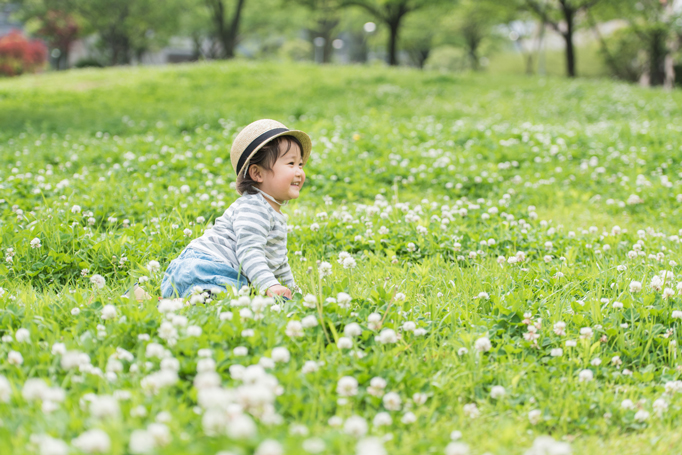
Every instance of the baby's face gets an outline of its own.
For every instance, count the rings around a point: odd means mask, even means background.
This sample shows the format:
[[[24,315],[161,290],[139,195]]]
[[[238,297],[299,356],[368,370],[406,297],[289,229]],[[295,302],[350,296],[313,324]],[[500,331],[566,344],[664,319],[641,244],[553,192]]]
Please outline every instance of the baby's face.
[[[260,189],[279,200],[289,200],[298,198],[302,187],[305,181],[305,173],[303,169],[303,164],[301,151],[297,144],[291,143],[289,151],[279,157],[273,166],[271,171],[266,171],[264,182],[260,185]],[[280,153],[284,153],[288,144],[284,140],[280,145]]]

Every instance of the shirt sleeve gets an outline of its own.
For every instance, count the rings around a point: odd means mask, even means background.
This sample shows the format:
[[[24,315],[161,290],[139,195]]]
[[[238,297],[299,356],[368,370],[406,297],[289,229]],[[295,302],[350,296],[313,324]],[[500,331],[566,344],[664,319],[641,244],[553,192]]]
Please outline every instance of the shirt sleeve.
[[[289,289],[293,291],[297,287],[291,270],[290,265],[287,259],[278,269],[275,273],[275,275],[280,281],[284,282]]]
[[[266,289],[279,283],[276,277],[268,267],[265,256],[265,247],[270,226],[270,216],[257,205],[250,205],[247,207],[243,207],[236,211],[233,220],[233,227],[236,238],[236,244],[235,253],[243,274],[254,284],[261,289]]]

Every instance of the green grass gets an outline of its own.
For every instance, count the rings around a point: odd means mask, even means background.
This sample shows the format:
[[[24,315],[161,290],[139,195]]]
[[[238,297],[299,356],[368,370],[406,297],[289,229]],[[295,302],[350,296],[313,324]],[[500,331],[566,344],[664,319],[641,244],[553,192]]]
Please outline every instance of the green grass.
[[[304,453],[304,440],[320,437],[328,453],[355,454],[357,438],[329,424],[330,417],[362,416],[390,454],[445,453],[452,430],[459,430],[471,453],[522,454],[543,434],[571,443],[574,453],[677,453],[681,444],[677,429],[681,415],[679,394],[665,392],[666,383],[680,379],[678,320],[671,315],[681,308],[677,285],[682,260],[679,242],[682,162],[682,95],[600,80],[491,75],[453,75],[389,68],[233,62],[179,66],[78,71],[0,80],[0,243],[2,250],[0,312],[0,374],[11,386],[8,392],[0,378],[0,453],[40,453],[44,433],[68,443],[88,429],[102,428],[111,438],[110,454],[129,454],[131,434],[160,419],[169,430],[169,442],[160,437],[154,451],[167,454],[251,453],[266,437],[279,441],[287,453]],[[226,296],[204,304],[190,304],[173,312],[202,329],[200,336],[190,336],[180,323],[175,344],[160,337],[164,317],[155,306],[165,266],[237,198],[227,151],[239,127],[264,116],[308,132],[315,142],[302,195],[285,209],[292,229],[288,237],[289,259],[302,292],[278,312],[267,308],[262,320],[253,320]],[[243,396],[242,382],[229,374],[231,364],[253,365],[279,345],[287,347],[292,358],[268,371],[282,388],[271,403],[281,422],[248,405],[242,412],[255,421],[256,434],[240,440],[225,424],[212,435],[207,421],[219,396],[200,403],[194,386],[200,349],[211,348],[221,386]],[[160,370],[160,360],[146,353],[149,342],[160,343],[177,362],[177,382],[147,394],[142,379]],[[369,389],[372,377],[382,377],[402,401],[387,428],[370,424],[386,407]],[[22,391],[26,380],[37,376],[66,393],[50,413],[49,394],[31,402]],[[94,416],[86,394],[117,395],[119,412],[106,419]],[[91,367],[69,370],[52,350],[55,343],[89,355]],[[402,339],[381,345],[367,319],[375,311]],[[303,306],[302,297],[310,292],[322,301],[343,291],[354,297],[350,309],[331,301],[314,310]],[[154,300],[138,304],[120,296],[142,275]],[[317,314],[319,325],[305,330],[301,339],[285,335],[288,322]],[[363,328],[350,354],[335,344],[351,321]],[[673,271],[670,299],[650,286],[653,275]],[[358,394],[344,401],[335,388],[343,375],[359,381]],[[336,262],[341,252],[351,253],[358,266],[347,270]],[[332,276],[318,278],[317,260],[333,264]],[[529,340],[526,312],[537,326],[538,340]],[[301,373],[305,361],[321,361],[318,372]],[[400,329],[409,320],[426,333],[420,336]],[[491,350],[478,353],[474,342],[489,337]],[[116,307],[116,318],[101,319],[104,305]],[[8,363],[10,350],[22,353],[22,365]],[[94,273],[106,277],[102,290],[89,282]],[[504,386],[506,396],[494,399],[489,394],[494,386]],[[16,340],[19,328],[29,329],[30,342]],[[474,403],[481,415],[468,417],[464,406]],[[668,408],[658,416],[653,404],[662,398]],[[585,368],[593,372],[592,382],[578,379]],[[565,322],[565,336],[554,332],[554,323]],[[428,395],[423,405],[413,402],[415,392]],[[235,356],[234,347],[247,346],[248,356]],[[643,282],[641,292],[630,292],[631,281]],[[415,423],[401,422],[406,412],[414,412]],[[631,399],[637,409],[622,409],[622,400]],[[149,261],[160,261],[161,271],[149,271]],[[635,419],[639,409],[651,414],[645,421]],[[524,262],[508,262],[520,252],[526,253]],[[588,326],[594,333],[581,339],[580,330]],[[529,419],[530,411],[540,411],[537,421]],[[260,384],[270,396],[272,383]],[[643,255],[627,257],[640,247]]]

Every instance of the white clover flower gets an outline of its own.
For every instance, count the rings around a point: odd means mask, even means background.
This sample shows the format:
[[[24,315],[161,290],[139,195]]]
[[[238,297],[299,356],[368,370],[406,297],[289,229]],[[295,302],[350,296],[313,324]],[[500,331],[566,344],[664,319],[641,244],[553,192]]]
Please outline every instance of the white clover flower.
[[[364,439],[359,440],[356,446],[356,455],[387,455],[387,452],[384,447],[381,439],[374,437],[362,438]]]
[[[662,398],[658,398],[660,399],[655,400],[652,406],[654,410],[658,416],[662,416],[668,409],[668,403]]]
[[[48,392],[49,387],[45,381],[41,378],[28,378],[25,382],[22,388],[22,394],[23,398],[27,401],[42,400]]]
[[[302,444],[302,448],[307,452],[313,454],[321,453],[325,450],[326,446],[323,439],[318,438],[309,438],[304,440]]]
[[[30,342],[30,333],[28,329],[24,328],[20,328],[16,331],[15,336],[15,338],[17,342],[21,343],[25,343]]]
[[[417,336],[422,336],[426,334],[427,332],[428,331],[424,328],[417,328],[416,330],[415,328],[414,335]]]
[[[8,403],[10,401],[12,393],[12,388],[10,383],[4,375],[0,375],[0,402]]]
[[[391,329],[385,328],[381,332],[376,338],[377,341],[382,344],[393,344],[397,342],[397,335],[395,331]]]
[[[192,235],[192,230],[188,228],[185,228],[183,231],[184,236],[187,237],[191,235]]]
[[[674,310],[672,313],[671,317],[674,319],[682,319],[682,311],[678,310]]]
[[[41,245],[41,241],[39,238],[35,238],[30,241],[30,247],[34,249],[39,248],[43,245]]]
[[[112,320],[116,317],[117,313],[117,312],[116,308],[112,305],[108,304],[103,307],[101,311],[101,318],[104,320]]]
[[[643,422],[648,420],[650,417],[650,413],[647,411],[642,409],[642,410],[637,411],[634,416],[634,419],[639,422]]]
[[[316,308],[317,302],[317,298],[315,295],[311,294],[306,294],[303,299],[303,303],[302,301],[303,306],[307,307],[308,308]]]
[[[556,334],[560,336],[565,336],[566,332],[565,333],[566,323],[562,321],[559,321],[554,324],[553,329],[555,333]]]
[[[315,372],[319,370],[319,364],[315,361],[306,361],[303,366],[301,371],[305,374],[311,373]]]
[[[343,336],[345,337],[340,337],[337,343],[337,347],[342,350],[347,349],[351,349],[353,346],[353,342],[351,338],[347,337]]]
[[[41,435],[37,442],[39,450],[39,455],[67,455],[69,451],[69,446],[63,440],[50,437],[46,435]]]
[[[561,357],[563,354],[563,349],[561,348],[555,348],[550,351],[550,355],[553,357]]]
[[[377,330],[382,327],[381,326],[381,315],[377,313],[371,313],[368,317],[368,327],[372,330]]]
[[[367,433],[368,429],[368,425],[365,419],[357,415],[353,415],[347,419],[344,424],[344,431],[345,433],[355,437],[362,437]]]
[[[176,329],[172,324],[172,323],[168,321],[162,322],[158,333],[159,337],[165,340],[170,344],[173,344],[178,337],[178,333]]]
[[[160,264],[157,260],[152,260],[148,262],[146,266],[147,269],[152,275],[160,270]]]
[[[600,358],[598,357],[594,358],[596,359],[591,360],[590,364],[594,366],[599,366],[602,362]]]
[[[567,340],[565,344],[568,347],[576,347],[577,345],[577,344],[576,340]]]
[[[380,412],[375,415],[375,416],[373,420],[373,425],[376,427],[386,426],[390,426],[393,422],[391,417],[389,413],[385,412]]]
[[[349,294],[342,292],[341,292],[337,294],[337,301],[340,307],[343,308],[347,308],[349,307],[352,300],[351,296]]]
[[[528,413],[528,417],[530,424],[535,425],[539,423],[541,419],[542,415],[542,411],[537,409],[533,410],[532,410]]]
[[[444,451],[445,455],[469,455],[470,453],[469,446],[462,442],[451,442],[446,446]]]
[[[594,376],[593,372],[589,369],[585,369],[579,372],[578,378],[580,382],[589,382],[593,380]]]
[[[361,335],[362,334],[362,330],[359,324],[352,322],[345,326],[344,330],[344,334],[348,337],[356,337]]]
[[[628,399],[624,399],[621,403],[621,408],[625,410],[633,410],[635,409],[635,405],[632,400]]]
[[[151,434],[144,430],[134,430],[130,436],[128,448],[130,452],[135,455],[142,455],[150,453],[154,450],[155,446],[154,438]]]
[[[285,334],[292,338],[303,337],[304,335],[302,322],[296,320],[292,320],[287,323]]]
[[[308,315],[301,320],[301,323],[304,328],[310,328],[314,327],[318,325],[318,321],[316,316],[314,315]]]
[[[318,271],[321,278],[323,278],[332,274],[332,266],[330,263],[326,262],[321,262],[319,266],[318,267]]]
[[[584,327],[580,329],[580,338],[586,339],[589,338],[593,337],[593,333],[594,335],[592,328],[588,327]]]
[[[338,380],[336,390],[337,394],[343,397],[355,396],[358,392],[358,384],[357,380],[353,377],[349,376],[344,376]]]
[[[412,398],[413,402],[417,405],[421,405],[425,404],[428,398],[427,394],[418,392],[418,393],[413,394]]]
[[[238,346],[233,349],[233,354],[238,357],[242,357],[248,355],[248,348],[243,346]]]
[[[621,309],[623,308],[623,304],[621,302],[617,301],[615,301],[612,305],[613,308],[616,309]]]
[[[19,352],[11,350],[8,354],[7,359],[8,359],[8,363],[12,365],[19,365],[23,364],[23,358],[21,354]]]
[[[663,291],[662,296],[663,299],[667,299],[675,295],[675,291],[671,288],[666,287]]]
[[[399,411],[402,406],[402,401],[399,395],[395,392],[389,392],[384,395],[382,400],[385,408],[390,411]]]
[[[414,413],[413,413],[409,411],[405,413],[401,419],[402,424],[410,424],[415,423],[417,419]]]
[[[114,419],[120,417],[120,408],[117,399],[110,395],[94,395],[90,402],[89,409],[92,416],[101,419],[106,419],[110,418]]]
[[[416,323],[412,321],[406,321],[403,325],[402,327],[404,331],[409,332],[413,332],[416,328]]]
[[[637,281],[631,281],[629,288],[631,293],[635,293],[640,291],[642,290],[642,286],[641,282]]]
[[[367,392],[371,395],[378,397],[380,397],[384,394],[384,390],[387,385],[386,380],[380,377],[373,377],[370,382],[370,386],[367,388]]]
[[[490,395],[492,399],[498,399],[503,397],[506,395],[506,391],[504,387],[499,385],[495,385],[491,389]]]
[[[202,332],[202,328],[200,326],[192,325],[188,327],[187,328],[187,336],[193,337],[197,337],[201,336]]]
[[[101,289],[105,286],[106,282],[105,278],[99,274],[95,274],[90,278],[90,282],[98,288]]]
[[[286,347],[275,347],[272,351],[271,357],[274,362],[283,363],[288,363],[290,359],[290,353]]]
[[[470,403],[463,406],[464,415],[472,419],[476,418],[480,415],[480,411],[475,403]]]
[[[284,451],[280,443],[274,440],[267,439],[262,442],[258,446],[253,455],[283,455]]]
[[[182,299],[162,299],[159,303],[157,307],[158,311],[164,314],[172,313],[172,312],[180,310],[183,306],[183,302]]]
[[[97,453],[109,453],[111,446],[111,441],[109,435],[104,431],[100,429],[93,429],[84,432],[76,438],[72,440],[72,445],[81,451],[92,454]]]
[[[474,346],[477,351],[481,352],[485,352],[489,351],[492,347],[492,345],[490,341],[487,337],[479,337],[475,342]]]

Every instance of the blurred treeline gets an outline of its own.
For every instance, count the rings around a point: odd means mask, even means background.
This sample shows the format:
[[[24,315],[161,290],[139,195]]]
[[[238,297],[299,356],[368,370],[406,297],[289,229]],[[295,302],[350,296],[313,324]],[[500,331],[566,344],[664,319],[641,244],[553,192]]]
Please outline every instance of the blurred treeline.
[[[80,65],[124,65],[143,61],[143,55],[163,49],[174,39],[192,43],[191,59],[228,59],[236,57],[313,60],[323,63],[335,61],[350,62],[384,61],[390,65],[406,65],[451,70],[484,70],[492,55],[503,52],[515,53],[530,74],[544,69],[543,53],[552,48],[561,53],[566,76],[575,77],[582,44],[587,40],[596,48],[602,64],[612,76],[627,80],[671,87],[675,81],[675,69],[682,73],[679,49],[682,35],[682,0],[9,0],[0,0],[0,4],[12,4],[13,16],[24,23],[26,31],[46,41],[56,70],[68,67],[68,56],[74,42],[87,39],[97,51],[96,57]]]

